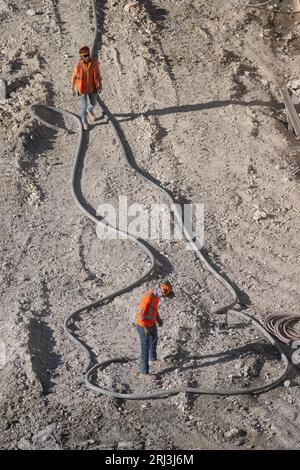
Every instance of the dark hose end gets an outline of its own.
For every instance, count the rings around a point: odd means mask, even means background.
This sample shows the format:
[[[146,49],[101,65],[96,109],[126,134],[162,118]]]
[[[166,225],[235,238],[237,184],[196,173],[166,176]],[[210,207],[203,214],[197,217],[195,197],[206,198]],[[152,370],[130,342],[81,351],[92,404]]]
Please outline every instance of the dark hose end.
[[[223,315],[227,313],[228,313],[228,311],[230,307],[226,306],[227,307],[215,306],[217,307],[213,307],[210,309],[210,313],[213,314],[223,314]]]

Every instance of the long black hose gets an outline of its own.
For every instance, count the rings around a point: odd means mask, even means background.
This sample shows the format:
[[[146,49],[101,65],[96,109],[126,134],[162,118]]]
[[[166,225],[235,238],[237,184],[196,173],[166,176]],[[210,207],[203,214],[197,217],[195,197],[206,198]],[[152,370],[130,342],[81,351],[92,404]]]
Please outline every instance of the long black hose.
[[[248,314],[232,310],[237,301],[237,294],[231,285],[214,269],[201,252],[201,248],[199,243],[188,230],[176,205],[169,193],[134,167],[126,150],[124,143],[123,133],[117,121],[98,95],[98,103],[102,111],[108,117],[108,121],[122,151],[126,163],[135,173],[154,188],[160,190],[172,206],[176,221],[186,239],[205,267],[230,293],[232,297],[231,301],[213,308],[210,313],[219,314],[226,314],[238,316],[248,320],[265,336],[278,351],[284,364],[284,370],[278,377],[267,383],[257,387],[227,390],[223,389],[218,390],[193,387],[182,387],[148,393],[134,394],[118,393],[93,384],[92,378],[97,369],[102,369],[113,362],[122,363],[127,362],[129,358],[121,357],[112,359],[93,364],[93,358],[88,348],[73,332],[71,327],[82,312],[88,312],[93,308],[104,306],[110,301],[141,284],[150,277],[155,267],[155,258],[145,242],[131,234],[114,227],[105,221],[97,218],[82,205],[77,193],[76,181],[79,170],[79,162],[83,154],[83,129],[81,120],[75,114],[53,107],[42,105],[32,105],[30,109],[33,117],[52,129],[58,130],[57,126],[50,124],[38,115],[38,109],[46,109],[54,111],[73,120],[79,127],[79,139],[75,154],[72,176],[72,196],[79,209],[91,220],[96,224],[102,224],[112,231],[125,234],[127,238],[135,243],[149,258],[151,265],[147,272],[129,285],[117,290],[101,299],[81,307],[67,316],[64,325],[64,331],[71,341],[83,351],[86,357],[84,369],[84,380],[87,387],[99,393],[116,398],[136,400],[159,398],[173,395],[183,392],[210,395],[234,395],[259,393],[264,392],[276,386],[284,380],[288,373],[290,365],[287,357],[282,350],[280,346],[263,326],[254,318]],[[95,33],[93,41],[92,52],[93,57],[97,55],[97,39],[98,35],[97,16],[95,0],[92,0]]]

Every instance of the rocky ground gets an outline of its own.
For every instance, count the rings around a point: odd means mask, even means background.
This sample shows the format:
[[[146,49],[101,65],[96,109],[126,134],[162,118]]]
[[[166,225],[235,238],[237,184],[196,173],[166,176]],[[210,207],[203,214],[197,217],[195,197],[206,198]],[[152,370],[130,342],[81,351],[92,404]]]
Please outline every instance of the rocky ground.
[[[70,176],[79,132],[72,123],[53,114],[47,119],[66,128],[58,133],[30,119],[29,105],[42,102],[78,113],[79,104],[69,91],[70,76],[81,45],[91,43],[93,35],[91,1],[74,2],[63,0],[0,1],[1,54],[0,75],[7,82],[8,98],[0,103],[1,231],[0,338],[6,349],[5,364],[1,363],[0,447],[7,449],[199,449],[300,448],[299,369],[295,366],[285,384],[263,395],[226,397],[179,395],[162,400],[136,402],[111,399],[88,391],[82,381],[83,356],[63,333],[63,320],[74,309],[128,284],[147,270],[147,260],[129,240],[98,240],[94,225],[77,210],[70,192]],[[299,313],[299,142],[287,131],[280,89],[287,81],[298,87],[300,63],[300,17],[287,14],[293,2],[275,1],[263,8],[249,8],[247,0],[163,0],[131,2],[123,0],[98,0],[99,54],[103,79],[102,99],[120,123],[138,165],[153,176],[178,199],[205,205],[205,253],[236,288],[246,311],[262,321],[270,312]],[[99,359],[128,356],[133,360],[125,364],[112,364],[94,377],[95,382],[124,392],[163,389],[184,384],[206,388],[250,387],[276,377],[283,368],[277,354],[251,325],[230,320],[228,328],[221,319],[209,313],[212,306],[229,300],[229,294],[202,266],[183,241],[151,241],[160,259],[153,279],[102,308],[85,314],[77,324],[77,334],[89,345]],[[134,176],[126,165],[106,119],[98,119],[85,136],[86,156],[82,164],[81,187],[83,196],[94,209],[104,202],[117,206],[119,195],[127,195],[129,203],[164,203],[163,196]],[[138,376],[138,340],[131,324],[140,295],[164,276],[172,280],[176,294],[174,301],[160,307],[165,326],[160,330],[159,355],[164,361],[157,369],[157,378],[144,383]]]

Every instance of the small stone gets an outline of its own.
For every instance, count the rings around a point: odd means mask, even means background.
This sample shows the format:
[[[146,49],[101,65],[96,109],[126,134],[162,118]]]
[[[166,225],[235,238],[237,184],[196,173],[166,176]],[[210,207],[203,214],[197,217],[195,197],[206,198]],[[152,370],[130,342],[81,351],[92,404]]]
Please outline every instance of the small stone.
[[[34,442],[39,440],[44,442],[45,441],[47,440],[55,429],[55,425],[54,423],[49,425],[48,426],[34,435],[32,439],[33,441]]]
[[[124,6],[124,11],[128,13],[131,13],[131,11],[133,8],[137,8],[138,6],[138,2],[134,0],[130,1]]]
[[[294,38],[294,34],[291,32],[289,33],[284,37],[284,41],[287,43],[293,40]]]
[[[256,221],[263,220],[261,219],[266,219],[268,218],[268,214],[265,211],[261,210],[256,210],[253,216],[253,220]]]
[[[254,165],[250,164],[249,164],[247,168],[247,173],[249,174],[253,173],[251,174],[255,174],[257,173],[255,168]]]
[[[291,381],[290,380],[286,380],[285,382],[284,380],[284,385],[285,387],[289,387],[291,383]]]
[[[234,438],[245,434],[246,433],[238,429],[234,428],[233,428],[231,429],[225,433],[224,432],[224,437],[229,440],[233,439]]]
[[[293,80],[287,83],[288,87],[292,89],[292,90],[296,90],[300,89],[300,80]]]
[[[18,443],[17,442],[17,447],[21,450],[31,450],[32,448],[32,444],[29,439],[23,438],[22,437]]]
[[[32,9],[28,9],[26,14],[29,16],[35,16],[36,14],[36,12]]]
[[[119,442],[118,445],[118,449],[133,449],[134,447],[134,443],[132,442]]]

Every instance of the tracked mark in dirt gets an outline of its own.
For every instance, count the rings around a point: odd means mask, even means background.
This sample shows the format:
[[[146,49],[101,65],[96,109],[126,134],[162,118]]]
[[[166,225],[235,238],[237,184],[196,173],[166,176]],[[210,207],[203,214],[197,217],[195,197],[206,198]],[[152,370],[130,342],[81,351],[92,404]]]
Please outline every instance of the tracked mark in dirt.
[[[176,104],[180,103],[179,102],[179,98],[177,85],[177,81],[173,68],[173,66],[171,58],[164,52],[162,44],[160,40],[157,40],[159,45],[162,56],[164,60],[167,73],[168,74],[174,89],[176,98]]]
[[[25,202],[31,205],[37,206],[44,201],[46,196],[38,174],[38,162],[42,154],[52,147],[51,142],[53,135],[53,131],[47,129],[42,129],[35,124],[31,124],[20,136],[20,138],[14,149],[16,157],[16,164],[18,173],[17,184],[21,192],[19,200],[20,205],[23,206]],[[49,92],[48,96],[51,101],[51,95]]]
[[[28,346],[31,358],[32,368],[36,376],[42,385],[43,391],[46,394],[52,391],[53,384],[54,372],[60,363],[60,357],[58,354],[54,353],[55,343],[53,331],[45,321],[37,318],[31,318],[28,325]]]
[[[22,207],[24,202],[37,207],[40,203],[44,201],[45,195],[43,190],[41,186],[37,181],[34,175],[34,167],[29,160],[23,159],[20,163],[19,182],[18,180],[17,186],[20,190],[22,194],[19,200]]]
[[[48,2],[48,6],[54,18],[59,34],[59,38],[57,41],[61,46],[64,35],[66,35],[66,31],[64,27],[63,29],[63,24],[60,12],[59,4],[59,0],[51,0]]]
[[[79,255],[80,261],[82,268],[86,274],[87,275],[86,279],[83,280],[86,281],[94,281],[97,286],[99,287],[103,286],[103,282],[96,273],[92,272],[87,265],[84,255],[84,249],[83,236],[84,232],[86,229],[87,225],[84,225],[80,234],[79,235],[78,239]],[[103,276],[103,274],[100,275]]]
[[[244,81],[250,80],[256,82],[260,85],[263,78],[259,72],[258,67],[254,65],[250,62],[244,58],[240,56],[234,52],[223,48],[223,54],[221,60],[221,64],[228,65],[232,65],[233,69],[231,73],[231,79],[233,83],[232,92],[231,98],[236,99],[241,99],[247,94],[248,90],[247,86]],[[276,102],[276,98],[270,90],[268,90],[268,94],[273,101]]]
[[[25,255],[26,255],[27,249],[31,243],[33,237],[32,234],[29,234],[26,239],[25,243],[24,244],[22,249],[21,247],[21,251],[19,259],[17,264],[19,265]]]
[[[191,11],[191,17],[195,19],[197,24],[199,25],[198,27],[200,32],[202,36],[211,41],[215,40],[214,39],[214,36],[210,31],[208,27],[203,24],[203,18],[207,20],[207,15],[206,17],[205,13],[203,17],[203,12],[199,12],[199,11],[193,3],[192,1],[189,6],[189,8]]]
[[[96,20],[97,26],[97,31],[94,31],[94,42],[91,49],[94,49],[96,54],[102,49],[103,41],[103,36],[107,31],[106,22],[106,18],[108,7],[108,0],[103,0],[95,5]],[[89,12],[91,25],[95,24],[94,23],[94,15],[92,6],[92,2],[90,2],[90,7]]]
[[[153,116],[152,119],[149,117],[145,118],[151,122],[151,138],[149,146],[152,153],[156,152],[159,148],[163,140],[168,134],[167,130],[161,125],[159,120],[157,116]]]
[[[55,372],[60,362],[60,355],[55,352],[55,347],[56,343],[54,337],[54,332],[46,320],[51,317],[52,310],[49,295],[49,290],[46,279],[42,278],[40,281],[40,294],[42,306],[38,309],[33,309],[31,299],[23,300],[19,308],[18,320],[23,326],[25,334],[27,338],[28,358],[30,362],[30,368],[35,377],[42,386],[43,393],[47,394],[51,391],[54,384]]]
[[[272,426],[276,428],[281,435],[281,438],[286,446],[292,447],[291,440],[292,438],[295,445],[299,445],[300,420],[298,412],[292,404],[288,404],[287,400],[281,400],[281,404],[280,408],[276,406],[275,410],[276,412],[275,418],[272,416]],[[282,430],[286,430],[283,434]]]
[[[112,47],[112,49],[114,56],[115,61],[119,68],[121,73],[122,73],[123,69],[123,66],[120,60],[120,54],[119,50],[115,47]]]
[[[46,318],[51,317],[52,307],[49,296],[50,292],[45,278],[41,278],[41,290],[42,308],[36,317],[31,319],[28,326],[29,332],[29,349],[31,357],[32,365],[33,370],[40,381],[42,385],[44,393],[50,392],[54,384],[53,380],[55,376],[55,371],[60,363],[60,356],[54,352],[55,346],[54,331],[48,324]]]
[[[46,281],[43,277],[41,280],[41,294],[42,302],[43,306],[40,313],[40,316],[46,317],[51,315],[51,308],[52,306],[50,302],[49,294],[50,292]]]
[[[171,82],[175,95],[177,104],[179,100],[177,83],[177,79],[174,73],[172,60],[166,53],[162,45],[161,37],[161,22],[168,13],[167,10],[161,9],[155,6],[153,3],[146,0],[146,1],[134,6],[135,11],[133,15],[133,22],[138,28],[142,34],[143,38],[143,42],[149,53],[153,58],[155,65],[160,64]]]
[[[163,63],[163,69],[166,73],[170,80],[175,93],[176,103],[177,105],[179,102],[179,97],[178,92],[177,81],[176,77],[174,73],[172,59],[165,53],[160,39],[156,33],[153,34],[153,36],[144,28],[145,35],[148,35],[151,42],[155,41],[157,43],[158,51],[153,47],[148,47],[149,52],[150,52],[157,64]]]
[[[13,56],[17,58],[22,73],[18,76],[8,81],[8,97],[10,101],[4,109],[0,122],[5,130],[5,138],[17,135],[17,138],[11,139],[11,151],[15,157],[14,161],[16,169],[14,176],[17,189],[17,200],[22,207],[25,203],[35,206],[39,205],[45,198],[43,187],[38,174],[38,161],[42,152],[47,150],[52,147],[49,143],[53,134],[49,133],[49,129],[42,129],[34,123],[28,120],[29,115],[27,109],[24,105],[30,102],[31,99],[49,100],[51,102],[54,96],[52,83],[46,81],[42,71],[44,68],[45,61],[44,57],[40,54],[36,45],[32,44],[25,52],[19,48]],[[22,67],[28,60],[32,68],[30,72],[25,75]],[[38,144],[33,141],[35,137]]]

